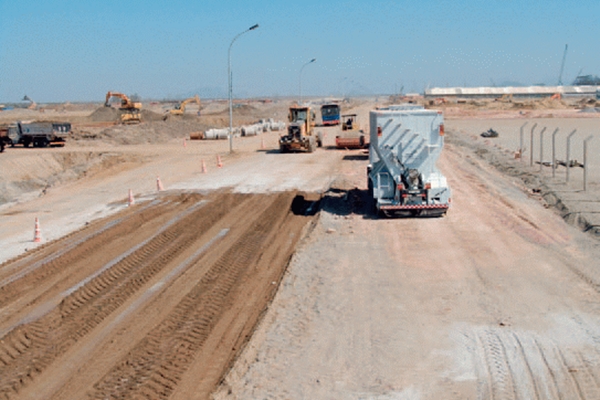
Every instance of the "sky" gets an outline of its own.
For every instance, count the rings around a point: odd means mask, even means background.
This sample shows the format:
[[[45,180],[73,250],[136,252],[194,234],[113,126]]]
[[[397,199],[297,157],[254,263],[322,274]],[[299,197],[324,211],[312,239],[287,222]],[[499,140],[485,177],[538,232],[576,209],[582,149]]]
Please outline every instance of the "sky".
[[[69,1],[65,0],[0,0],[0,103],[20,102],[25,94],[36,102],[103,101],[108,90],[140,96],[142,100],[182,99],[197,94],[202,98],[228,98],[228,50],[235,36],[257,23],[259,27],[238,37],[231,48],[233,98],[289,96],[346,96],[421,93],[430,87],[527,85],[538,84],[554,85],[558,83],[565,45],[569,45],[561,81],[569,85],[578,74],[600,75],[600,53],[596,47],[600,32],[600,3],[596,0],[561,1],[549,0],[434,0],[359,1],[323,0],[283,1],[261,0],[245,1],[182,0],[178,1],[136,0]]]

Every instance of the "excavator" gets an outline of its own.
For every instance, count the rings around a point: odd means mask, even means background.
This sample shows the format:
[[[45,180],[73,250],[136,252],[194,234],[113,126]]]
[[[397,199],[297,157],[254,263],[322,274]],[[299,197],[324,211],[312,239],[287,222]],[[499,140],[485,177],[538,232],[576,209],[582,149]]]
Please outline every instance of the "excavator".
[[[200,114],[201,104],[200,99],[197,94],[194,97],[186,99],[179,104],[175,106],[175,108],[170,110],[170,114],[173,115],[181,115],[185,114],[186,105],[193,102],[197,103],[198,107],[198,115]]]
[[[37,108],[37,103],[35,102],[30,98],[26,95],[25,95],[23,99],[23,101],[29,101],[30,103],[27,108],[33,110]]]
[[[110,107],[109,101],[112,97],[116,97],[121,99],[121,104],[119,108],[121,112],[121,122],[124,124],[136,124],[141,122],[141,114],[140,110],[142,106],[142,102],[136,102],[132,101],[129,97],[122,93],[109,91],[106,95],[105,106]]]

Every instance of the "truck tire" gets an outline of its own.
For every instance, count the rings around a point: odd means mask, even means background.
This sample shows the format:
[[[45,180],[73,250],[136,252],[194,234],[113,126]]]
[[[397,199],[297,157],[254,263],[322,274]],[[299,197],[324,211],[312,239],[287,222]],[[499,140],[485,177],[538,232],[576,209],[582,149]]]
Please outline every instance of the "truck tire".
[[[315,142],[314,138],[310,138],[308,142],[308,152],[310,153],[314,152],[315,148]]]
[[[29,141],[31,140],[25,139],[23,142],[23,146],[26,148],[28,148],[31,142]]]

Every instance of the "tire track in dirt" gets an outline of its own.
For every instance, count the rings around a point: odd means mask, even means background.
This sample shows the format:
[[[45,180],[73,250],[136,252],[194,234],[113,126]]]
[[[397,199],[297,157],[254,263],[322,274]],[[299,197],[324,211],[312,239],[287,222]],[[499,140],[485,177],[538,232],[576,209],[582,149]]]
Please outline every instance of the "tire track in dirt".
[[[76,262],[90,257],[97,249],[97,241],[118,240],[124,236],[130,234],[132,229],[137,225],[150,220],[168,211],[169,203],[157,204],[153,202],[130,214],[116,218],[103,225],[100,229],[94,230],[96,226],[86,228],[76,234],[69,235],[56,243],[50,243],[36,251],[37,257],[32,260],[30,255],[26,254],[18,259],[6,262],[7,268],[2,268],[3,271],[18,269],[16,273],[11,274],[0,281],[0,309],[22,294],[20,291],[33,287],[39,288],[41,282],[48,277],[56,275],[60,270]],[[127,226],[127,230],[122,229]]]
[[[477,334],[476,339],[482,359],[487,367],[486,388],[484,393],[480,393],[480,397],[499,400],[510,399],[596,399],[600,397],[600,389],[593,365],[581,351],[560,346],[552,341],[527,333],[520,333],[499,329],[493,330],[488,329]]]
[[[126,302],[144,307],[148,296],[160,296],[159,285],[150,286],[160,276],[175,279],[184,269],[203,271],[194,290],[177,295],[184,299],[174,308],[165,309],[166,320],[156,321],[156,329],[138,332],[140,340],[123,362],[118,362],[127,352],[116,356],[114,367],[103,365],[100,371],[109,371],[94,387],[91,380],[87,389],[99,396],[107,390],[104,382],[122,381],[118,376],[123,368],[134,384],[135,394],[150,393],[152,398],[165,398],[163,394],[172,392],[217,323],[236,301],[246,304],[256,304],[257,310],[239,314],[239,307],[226,318],[234,329],[233,348],[218,344],[228,355],[219,358],[219,366],[206,366],[211,371],[225,371],[236,352],[248,339],[270,296],[274,295],[276,287],[271,285],[271,280],[282,274],[296,242],[289,235],[300,235],[298,227],[306,225],[310,218],[294,217],[290,207],[294,193],[260,196],[225,192],[202,196],[193,194],[162,200],[148,208],[150,214],[140,211],[88,226],[79,237],[70,234],[64,241],[35,252],[36,257],[20,257],[14,270],[29,268],[26,260],[42,264],[8,285],[17,297],[11,309],[34,291],[32,282],[49,285],[55,294],[51,293],[35,307],[27,306],[10,317],[19,324],[6,328],[0,344],[0,398],[36,397],[35,393],[51,396],[69,382],[64,374],[55,380],[53,371],[72,370],[72,354],[88,356],[97,348],[97,342],[117,331],[116,325],[126,323],[121,315]],[[237,300],[231,294],[240,292],[239,285],[254,279],[250,287],[259,289],[261,284],[255,276],[258,260],[268,253],[268,260],[278,260],[260,276],[268,278],[267,289],[254,290],[253,296],[261,299],[262,303],[241,296]],[[229,242],[206,251],[208,264],[203,266],[205,255],[193,250],[207,240],[226,219],[235,226]],[[71,260],[79,256],[92,265],[76,281],[55,283],[75,265]],[[123,387],[108,382],[110,395],[122,393]],[[118,249],[128,248],[117,255],[112,247],[117,240],[127,242]],[[153,231],[140,234],[140,230],[148,230],[148,220],[155,220]],[[289,222],[290,216],[303,220],[292,229]],[[95,260],[104,251],[113,255],[100,258],[101,264]],[[54,252],[61,247],[68,250],[56,257]],[[141,369],[133,369],[134,374],[126,367],[139,364]],[[126,398],[133,391],[132,387],[126,385]],[[273,255],[283,249],[283,257]],[[279,230],[283,232],[283,239],[278,238]],[[75,364],[86,362],[78,359]]]
[[[290,194],[282,194],[275,199],[246,230],[235,246],[229,249],[208,271],[193,290],[189,292],[166,319],[134,348],[131,352],[96,385],[91,397],[101,399],[139,396],[144,398],[167,399],[175,389],[183,374],[192,362],[231,300],[230,295],[242,276],[248,271],[259,258],[270,232],[279,225],[277,221],[283,218],[289,211]]]
[[[138,290],[141,286],[162,269],[172,259],[194,241],[197,232],[209,227],[226,213],[227,208],[243,195],[230,195],[221,196],[218,202],[210,202],[206,210],[196,210],[189,218],[181,221],[168,229],[149,243],[130,255],[65,298],[60,306],[38,320],[24,325],[6,335],[0,345],[0,394],[14,393],[41,372],[72,345],[83,337]],[[133,218],[128,225],[139,228],[139,221]],[[129,233],[133,228],[122,228]],[[111,241],[104,243],[110,245]]]

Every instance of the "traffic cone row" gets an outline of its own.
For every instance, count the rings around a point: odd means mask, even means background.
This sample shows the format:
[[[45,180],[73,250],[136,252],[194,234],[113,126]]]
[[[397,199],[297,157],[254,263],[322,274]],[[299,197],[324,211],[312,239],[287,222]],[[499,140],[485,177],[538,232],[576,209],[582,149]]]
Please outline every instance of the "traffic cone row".
[[[163,191],[164,189],[159,176],[158,178],[157,176],[156,184],[157,182],[157,191]]]
[[[202,173],[204,174],[208,173],[207,172],[206,164],[204,160],[202,160]]]
[[[220,156],[221,155],[217,155],[217,167],[220,168],[223,166]]]
[[[187,147],[187,142],[185,138],[183,140],[183,147]]]

